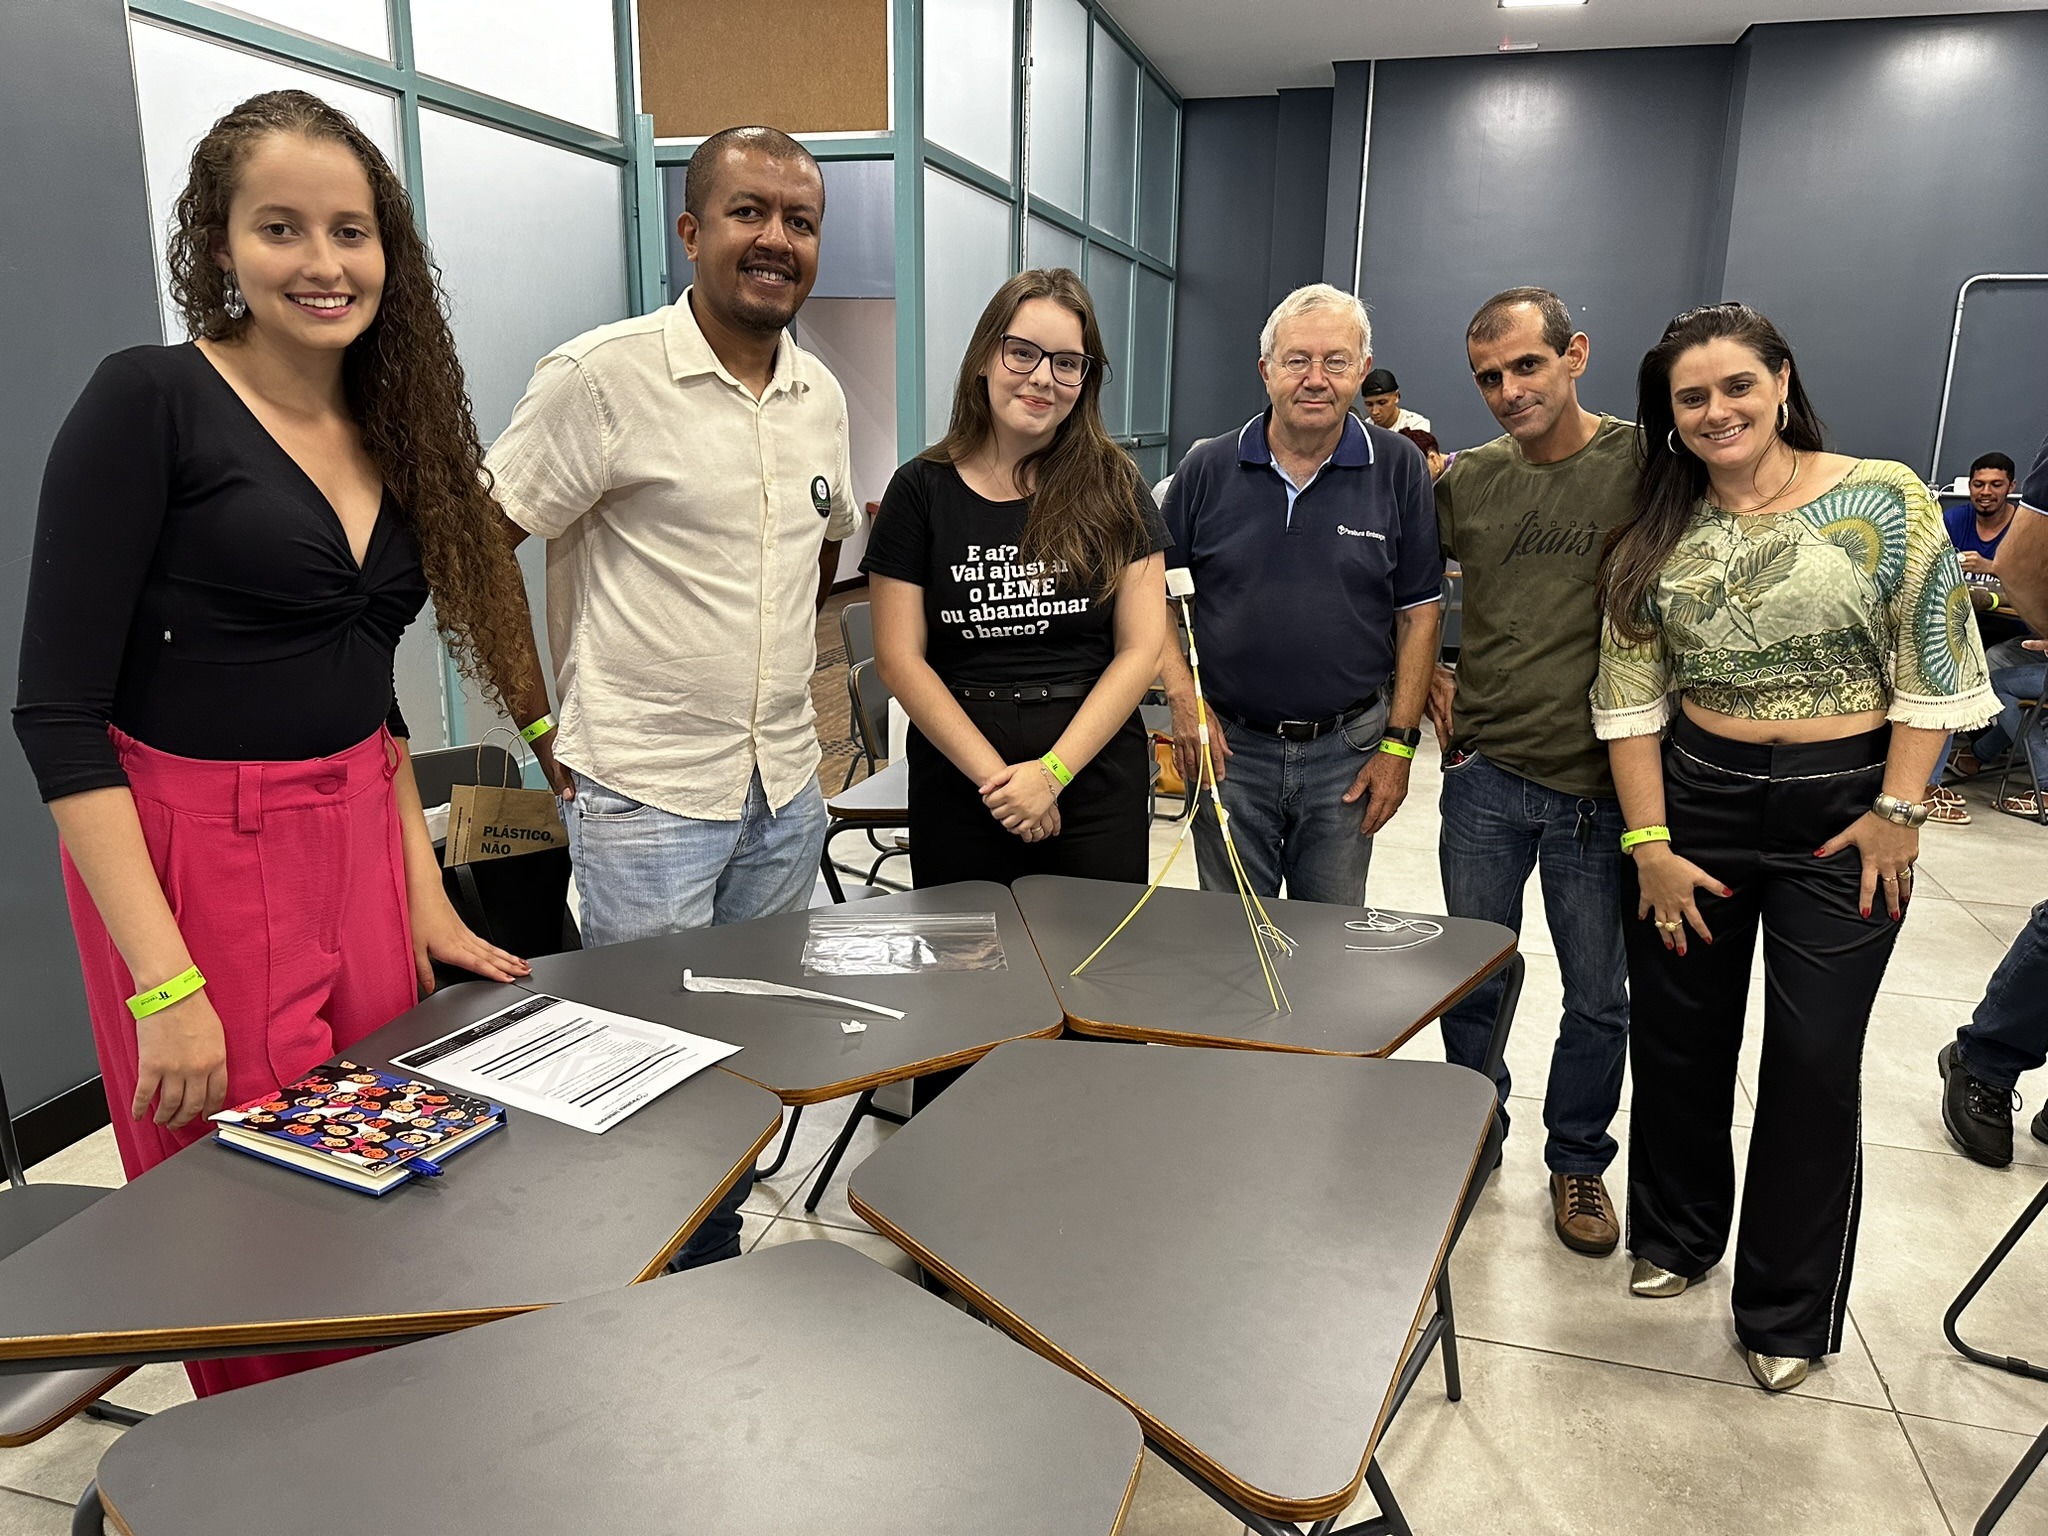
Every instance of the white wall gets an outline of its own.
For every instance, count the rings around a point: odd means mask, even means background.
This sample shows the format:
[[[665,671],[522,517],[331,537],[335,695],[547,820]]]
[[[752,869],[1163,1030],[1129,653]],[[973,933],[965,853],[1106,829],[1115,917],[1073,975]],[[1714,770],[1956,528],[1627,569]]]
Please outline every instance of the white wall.
[[[793,326],[799,344],[821,358],[839,380],[848,403],[853,488],[856,501],[862,505],[879,501],[896,467],[895,301],[888,299],[812,298],[805,303]],[[836,580],[849,580],[857,575],[867,540],[866,525],[841,547]]]

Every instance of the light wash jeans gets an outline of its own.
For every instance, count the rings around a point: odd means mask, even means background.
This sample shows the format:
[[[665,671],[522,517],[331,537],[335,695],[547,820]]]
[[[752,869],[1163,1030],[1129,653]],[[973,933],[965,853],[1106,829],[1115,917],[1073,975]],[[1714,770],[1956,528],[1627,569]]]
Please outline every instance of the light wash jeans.
[[[1387,722],[1387,704],[1384,700],[1349,725],[1309,741],[1291,741],[1224,722],[1222,727],[1231,752],[1221,790],[1237,850],[1254,891],[1262,897],[1276,897],[1284,878],[1289,899],[1357,906],[1363,904],[1372,843],[1359,830],[1367,809],[1363,800],[1347,805],[1341,800],[1376,749]],[[1199,881],[1204,890],[1234,891],[1237,887],[1215,817],[1198,813],[1194,825]]]
[[[1440,869],[1450,915],[1498,922],[1521,934],[1524,890],[1532,871],[1540,870],[1545,909],[1562,974],[1564,1007],[1545,1092],[1546,1164],[1555,1173],[1602,1175],[1619,1150],[1608,1128],[1619,1104],[1630,1017],[1623,935],[1625,855],[1618,849],[1624,823],[1617,800],[1573,797],[1512,774],[1473,752],[1458,766],[1445,766],[1441,796]],[[1454,1063],[1481,1070],[1506,982],[1496,976],[1445,1013],[1441,1022],[1447,1058]],[[1511,1080],[1504,1061],[1495,1078],[1504,1131]]]
[[[811,900],[829,820],[815,777],[785,806],[771,811],[757,770],[739,819],[726,821],[686,818],[637,802],[572,769],[576,791],[567,819],[580,902],[580,929],[587,948],[803,910]],[[669,1264],[671,1273],[739,1255],[742,1206],[751,1191],[754,1176],[750,1168]]]

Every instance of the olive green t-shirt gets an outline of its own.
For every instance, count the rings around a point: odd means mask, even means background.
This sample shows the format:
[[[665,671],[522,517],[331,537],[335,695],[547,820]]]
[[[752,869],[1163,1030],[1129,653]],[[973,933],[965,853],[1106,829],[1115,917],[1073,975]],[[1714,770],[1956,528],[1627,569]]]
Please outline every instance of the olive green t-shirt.
[[[1594,735],[1588,695],[1598,666],[1600,620],[1595,596],[1598,559],[1608,532],[1628,517],[1638,477],[1634,425],[1603,414],[1591,442],[1572,457],[1552,464],[1529,464],[1509,435],[1459,454],[1434,487],[1443,552],[1463,566],[1463,624],[1454,712],[1453,748],[1481,753],[1499,767],[1562,793],[1604,798],[1615,795],[1606,748]]]

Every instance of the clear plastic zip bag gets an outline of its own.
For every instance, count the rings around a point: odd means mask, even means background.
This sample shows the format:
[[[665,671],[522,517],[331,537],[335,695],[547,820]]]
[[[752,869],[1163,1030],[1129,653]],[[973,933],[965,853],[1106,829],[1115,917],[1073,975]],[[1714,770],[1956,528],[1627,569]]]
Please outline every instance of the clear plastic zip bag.
[[[953,914],[866,914],[843,909],[812,911],[802,958],[803,973],[810,976],[909,975],[924,972],[1006,969],[1007,963],[993,912]]]

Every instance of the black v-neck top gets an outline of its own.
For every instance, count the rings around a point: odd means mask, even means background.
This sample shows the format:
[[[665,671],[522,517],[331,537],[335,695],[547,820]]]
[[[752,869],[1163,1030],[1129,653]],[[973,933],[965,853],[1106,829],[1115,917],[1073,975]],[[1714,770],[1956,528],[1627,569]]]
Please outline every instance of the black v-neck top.
[[[304,760],[339,753],[388,724],[395,736],[408,734],[395,697],[393,662],[399,638],[429,597],[416,536],[387,489],[360,569],[333,507],[195,345],[133,348],[104,359],[54,440],[42,486],[22,641],[15,728],[45,800],[127,782],[106,729],[111,724],[150,747],[187,758],[240,761]]]

